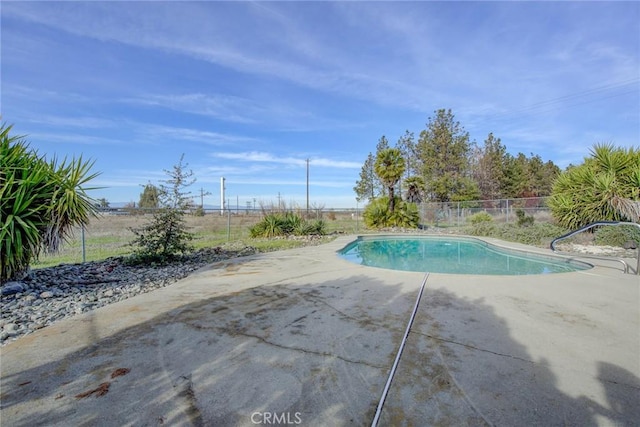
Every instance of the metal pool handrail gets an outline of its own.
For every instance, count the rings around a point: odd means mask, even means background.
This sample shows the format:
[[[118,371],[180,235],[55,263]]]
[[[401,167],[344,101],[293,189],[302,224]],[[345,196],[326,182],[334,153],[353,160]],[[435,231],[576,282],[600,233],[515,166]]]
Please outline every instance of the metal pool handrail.
[[[568,253],[559,251],[555,248],[556,242],[573,236],[579,233],[590,229],[597,226],[608,225],[612,225],[616,226],[623,225],[630,225],[640,227],[640,223],[615,221],[597,221],[589,224],[578,229],[565,234],[552,240],[550,244],[550,249],[555,253],[569,255]],[[624,273],[629,274],[629,266],[623,259],[581,254],[577,257],[582,257],[589,258],[612,261],[617,261],[622,263],[624,267]],[[640,248],[638,248],[637,263],[635,275],[640,275]]]

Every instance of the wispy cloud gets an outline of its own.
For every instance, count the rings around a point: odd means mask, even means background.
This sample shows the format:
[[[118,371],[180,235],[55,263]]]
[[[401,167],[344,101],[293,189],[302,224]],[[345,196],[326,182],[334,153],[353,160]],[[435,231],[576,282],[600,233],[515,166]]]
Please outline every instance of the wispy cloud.
[[[225,159],[249,162],[256,162],[275,163],[296,166],[305,166],[307,159],[303,158],[287,157],[289,156],[282,157],[276,156],[269,153],[253,151],[251,152],[232,152],[212,153],[212,156]],[[309,160],[314,165],[331,168],[348,169],[361,168],[361,164],[354,162],[336,160],[324,158],[316,158],[310,157]]]
[[[146,138],[157,140],[165,141],[174,139],[179,140],[196,142],[213,145],[225,145],[237,143],[251,143],[260,142],[259,138],[250,137],[241,135],[215,132],[190,128],[165,126],[160,125],[137,123],[138,133],[144,134]]]
[[[111,128],[118,126],[114,120],[94,117],[78,116],[74,117],[70,116],[36,115],[38,116],[31,116],[23,120],[24,122],[53,127],[65,127],[90,129]]]
[[[199,93],[191,93],[179,95],[161,95],[157,94],[125,99],[122,102],[143,105],[162,107],[173,110],[212,117],[227,121],[242,123],[257,123],[256,116],[263,116],[267,110],[263,107],[256,105],[255,102],[243,98],[226,95],[207,95]]]
[[[110,138],[87,134],[71,133],[48,133],[35,132],[27,134],[28,140],[41,146],[45,144],[70,144],[93,145],[121,145],[126,143],[128,141],[121,139]]]

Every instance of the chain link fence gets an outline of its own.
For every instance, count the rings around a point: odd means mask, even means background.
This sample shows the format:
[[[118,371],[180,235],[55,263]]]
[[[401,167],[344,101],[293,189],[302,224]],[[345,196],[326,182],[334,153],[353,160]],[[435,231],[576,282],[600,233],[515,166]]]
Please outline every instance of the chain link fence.
[[[440,226],[460,226],[465,225],[468,218],[476,213],[483,212],[490,214],[495,222],[499,222],[506,223],[515,222],[517,218],[516,213],[520,209],[528,216],[533,216],[536,221],[547,221],[551,219],[550,209],[547,205],[548,197],[532,197],[530,198],[483,200],[458,202],[448,202],[444,203],[432,202],[422,203],[419,207],[421,223]]]
[[[60,252],[53,254],[42,254],[38,262],[34,263],[34,267],[42,267],[64,263],[78,263],[86,261],[100,260],[108,257],[130,254],[134,249],[130,244],[136,237],[132,229],[138,229],[149,223],[153,216],[153,209],[128,208],[103,208],[97,218],[93,218],[85,228],[76,227],[71,238],[63,244]],[[227,209],[223,211],[216,209],[205,209],[199,212],[195,210],[187,213],[184,217],[189,231],[195,235],[192,243],[196,248],[211,247],[234,241],[246,240],[249,245],[250,228],[263,219],[265,213],[278,212],[278,209]],[[292,209],[308,220],[324,219],[328,233],[334,232],[351,234],[363,229],[361,211],[356,209],[324,209]]]
[[[266,213],[291,210],[310,220],[321,219],[325,221],[328,233],[352,234],[366,232],[362,217],[364,206],[353,208],[327,208],[323,206],[309,209],[245,208],[227,209],[223,211],[219,209],[205,209],[200,212],[196,210],[185,215],[189,231],[195,234],[194,245],[198,248],[219,245],[225,242],[249,239],[249,229],[261,220]],[[152,210],[131,208],[108,208],[102,210],[97,218],[93,219],[85,229],[77,228],[71,239],[64,244],[61,253],[41,256],[36,266],[53,265],[57,263],[75,263],[94,260],[131,253],[133,249],[130,245],[135,236],[131,230],[141,227],[150,221],[153,214]],[[470,216],[479,212],[486,212],[492,216],[495,222],[517,222],[516,212],[521,209],[529,216],[533,216],[537,222],[549,221],[551,217],[545,196],[536,198],[485,200],[441,203],[421,203],[419,207],[421,225],[442,226],[465,226]]]

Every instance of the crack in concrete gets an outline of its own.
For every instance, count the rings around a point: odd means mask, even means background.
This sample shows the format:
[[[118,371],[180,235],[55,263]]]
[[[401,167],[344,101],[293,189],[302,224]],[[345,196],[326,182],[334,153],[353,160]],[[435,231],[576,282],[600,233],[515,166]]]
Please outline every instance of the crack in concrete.
[[[321,299],[315,298],[311,296],[302,294],[298,297],[308,301],[320,303],[325,305],[345,318],[361,324],[361,323],[366,322],[370,324],[378,327],[385,330],[396,332],[403,332],[403,329],[391,326],[387,326],[375,321],[374,319],[369,318],[365,319],[354,317],[349,315],[325,301]]]
[[[258,335],[251,334],[244,332],[236,332],[236,334],[250,338],[253,338],[265,344],[286,350],[295,351],[301,352],[307,354],[312,354],[317,356],[326,357],[332,357],[344,361],[344,362],[362,365],[378,369],[385,369],[385,366],[376,365],[365,361],[359,360],[355,360],[344,357],[326,352],[316,351],[303,348],[299,347],[287,346],[270,341]]]
[[[505,357],[521,361],[532,364],[538,364],[535,361],[512,355],[508,354],[501,353],[467,344],[447,339],[416,331],[411,331],[411,332],[428,338],[436,341],[448,343],[461,346],[470,349],[491,354],[503,357]]]

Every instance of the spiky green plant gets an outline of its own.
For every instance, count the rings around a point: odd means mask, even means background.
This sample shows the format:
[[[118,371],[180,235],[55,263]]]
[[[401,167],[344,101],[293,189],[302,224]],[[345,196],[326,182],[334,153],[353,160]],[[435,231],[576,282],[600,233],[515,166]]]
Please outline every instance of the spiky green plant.
[[[293,212],[288,211],[283,213],[273,213],[265,215],[262,220],[250,228],[249,233],[251,238],[269,238],[278,236],[297,235],[304,235],[317,234],[322,235],[326,234],[326,223],[322,219],[311,222],[305,221],[301,216]]]
[[[3,123],[0,127],[0,226],[0,282],[23,274],[43,250],[50,252],[58,250],[62,241],[70,237],[75,226],[86,225],[91,217],[97,214],[96,205],[86,192],[91,189],[85,186],[88,182],[96,177],[99,173],[91,173],[94,161],[83,161],[82,157],[69,161],[65,159],[60,162],[55,158],[48,162],[34,151],[30,149],[25,137],[10,135],[12,127]]]
[[[560,225],[572,229],[578,228],[592,222],[603,220],[616,220],[639,221],[636,214],[640,209],[638,205],[640,201],[640,149],[632,148],[616,148],[610,144],[598,144],[591,151],[591,157],[585,159],[583,164],[570,168],[559,176],[554,184],[552,194],[548,203],[553,216]]]
[[[363,215],[366,227],[374,229],[388,227],[392,227],[417,228],[419,221],[419,213],[416,203],[408,203],[397,197],[394,204],[396,207],[392,213],[389,209],[388,197],[384,196],[375,199],[365,208]]]

